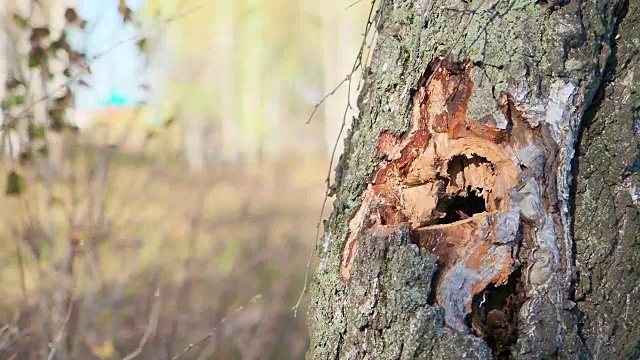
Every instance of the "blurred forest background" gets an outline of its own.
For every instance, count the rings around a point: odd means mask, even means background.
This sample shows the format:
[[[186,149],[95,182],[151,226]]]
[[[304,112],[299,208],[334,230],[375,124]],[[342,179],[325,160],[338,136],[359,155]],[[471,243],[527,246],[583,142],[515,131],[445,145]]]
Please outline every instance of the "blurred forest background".
[[[0,0],[0,64],[2,205],[0,211],[0,359],[301,359],[307,348],[306,298],[294,318],[293,308],[302,290],[309,253],[313,246],[330,158],[341,128],[348,98],[347,121],[354,115],[359,72],[350,77],[352,85],[333,90],[351,74],[360,49],[372,1],[324,0]],[[316,105],[333,92],[321,106]]]

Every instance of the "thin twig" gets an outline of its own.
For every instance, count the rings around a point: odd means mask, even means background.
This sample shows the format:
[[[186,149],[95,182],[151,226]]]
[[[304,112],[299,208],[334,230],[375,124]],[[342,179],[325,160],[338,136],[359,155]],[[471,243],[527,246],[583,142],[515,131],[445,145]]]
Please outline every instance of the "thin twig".
[[[135,351],[126,356],[123,360],[131,360],[138,356],[142,353],[143,349],[152,333],[154,333],[157,327],[161,306],[160,287],[159,283],[156,287],[154,294],[154,302],[151,310],[146,328],[144,333]]]
[[[71,317],[75,301],[71,301],[68,306],[67,313],[59,331],[51,346],[51,348],[48,355],[47,360],[52,360],[57,350],[58,345],[62,340],[66,331],[66,327]]]
[[[345,10],[347,10],[354,6],[363,1],[364,0],[357,0],[355,1],[346,7]]]
[[[340,87],[346,82],[348,86],[347,102],[342,119],[342,123],[338,135],[334,144],[325,181],[326,189],[325,194],[316,226],[316,233],[314,245],[310,252],[306,266],[303,288],[296,303],[292,308],[295,317],[297,317],[298,310],[304,296],[308,288],[308,283],[310,272],[310,268],[314,253],[316,251],[320,235],[320,229],[325,208],[329,198],[331,185],[330,179],[337,149],[340,140],[346,124],[346,117],[350,109],[352,109],[350,100],[352,75],[363,65],[362,60],[363,53],[366,46],[368,36],[374,22],[378,15],[382,9],[384,2],[380,5],[374,16],[375,0],[372,0],[367,22],[358,54],[355,60],[350,74],[334,89],[327,95],[322,100],[314,109],[307,123],[309,123],[320,105]]]
[[[13,342],[11,339],[12,331],[12,326],[8,324],[6,324],[1,327],[0,328],[0,351],[1,351],[7,348]],[[5,333],[7,334],[5,337]]]
[[[307,121],[306,120],[306,124],[309,124],[317,111],[320,107],[328,98],[336,93],[342,86],[344,84],[348,81],[350,81],[353,72],[350,72],[344,79],[339,82],[337,86],[323,97],[319,102],[314,105],[314,108]]]
[[[262,298],[262,294],[258,294],[251,298],[250,302],[244,305],[239,306],[231,315],[230,317],[223,317],[215,327],[207,334],[196,342],[190,344],[183,349],[180,353],[175,355],[171,360],[176,360],[180,358],[195,348],[200,346],[204,344],[208,341],[213,338],[218,328],[232,318],[240,313],[246,309],[246,305],[252,304],[256,302]]]

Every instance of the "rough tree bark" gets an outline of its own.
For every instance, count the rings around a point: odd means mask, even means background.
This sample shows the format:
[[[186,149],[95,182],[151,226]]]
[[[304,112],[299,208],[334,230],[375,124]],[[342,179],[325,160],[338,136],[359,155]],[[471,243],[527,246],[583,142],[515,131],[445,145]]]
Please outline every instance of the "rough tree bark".
[[[379,37],[359,102],[361,111],[347,137],[332,191],[336,196],[333,211],[319,245],[320,261],[313,286],[309,316],[311,341],[308,359],[514,358],[519,359],[640,359],[640,220],[638,216],[640,151],[640,2],[633,0],[572,1],[496,0],[384,0],[380,6],[376,27]]]

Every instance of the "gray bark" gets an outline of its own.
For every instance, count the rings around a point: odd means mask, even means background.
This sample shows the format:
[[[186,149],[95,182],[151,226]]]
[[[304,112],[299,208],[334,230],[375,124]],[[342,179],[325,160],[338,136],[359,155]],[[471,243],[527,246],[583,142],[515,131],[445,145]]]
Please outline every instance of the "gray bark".
[[[570,359],[640,359],[640,220],[638,216],[639,189],[640,83],[640,4],[636,1],[611,0],[595,2],[577,1],[486,0],[465,2],[409,0],[385,0],[380,5],[376,31],[379,37],[359,100],[360,115],[352,123],[336,173],[334,208],[319,246],[320,263],[314,280],[309,314],[311,340],[308,359],[455,359],[459,358]]]

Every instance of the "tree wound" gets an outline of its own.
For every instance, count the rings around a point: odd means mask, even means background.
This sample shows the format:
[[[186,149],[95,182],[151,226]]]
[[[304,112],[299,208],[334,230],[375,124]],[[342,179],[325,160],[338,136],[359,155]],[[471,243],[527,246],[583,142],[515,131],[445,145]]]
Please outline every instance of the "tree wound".
[[[428,71],[413,97],[411,130],[403,136],[389,132],[380,133],[378,151],[385,159],[380,163],[372,181],[363,194],[361,206],[348,225],[350,231],[342,256],[341,276],[346,280],[350,279],[353,260],[357,253],[358,237],[389,234],[408,222],[415,244],[437,256],[438,272],[433,282],[432,299],[444,309],[446,324],[463,333],[471,332],[504,348],[517,339],[517,314],[525,299],[527,290],[521,274],[529,267],[520,253],[524,231],[528,237],[536,238],[535,229],[553,225],[552,218],[545,207],[540,188],[544,188],[542,170],[547,150],[540,146],[540,131],[527,123],[506,93],[497,100],[485,98],[495,105],[478,107],[490,111],[485,113],[470,106],[471,97],[477,104],[479,84],[474,84],[472,73],[480,70],[471,63],[455,64],[440,60],[430,65]],[[535,226],[522,226],[525,221]],[[554,260],[545,265],[552,268]]]

